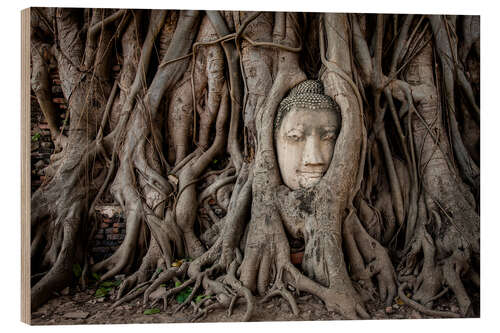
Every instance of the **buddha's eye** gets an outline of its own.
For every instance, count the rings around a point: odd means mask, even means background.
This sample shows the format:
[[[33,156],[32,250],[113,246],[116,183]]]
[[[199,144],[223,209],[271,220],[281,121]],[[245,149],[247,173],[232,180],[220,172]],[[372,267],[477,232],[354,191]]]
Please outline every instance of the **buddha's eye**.
[[[322,135],[321,139],[325,141],[330,141],[336,138],[336,133],[332,131],[331,132],[327,132]]]
[[[292,141],[297,142],[302,141],[304,138],[304,136],[302,132],[298,131],[292,131],[287,134],[287,138]]]

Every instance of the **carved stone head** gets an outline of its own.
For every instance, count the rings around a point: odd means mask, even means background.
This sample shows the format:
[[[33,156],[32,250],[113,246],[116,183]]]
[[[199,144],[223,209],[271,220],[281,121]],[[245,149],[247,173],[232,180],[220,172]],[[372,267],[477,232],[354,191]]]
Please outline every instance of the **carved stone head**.
[[[317,184],[328,168],[333,155],[336,140],[340,127],[340,108],[329,96],[325,95],[322,82],[313,80],[307,80],[295,86],[280,104],[274,124],[274,132],[278,163],[282,178],[285,184],[293,190],[304,188],[309,188]]]

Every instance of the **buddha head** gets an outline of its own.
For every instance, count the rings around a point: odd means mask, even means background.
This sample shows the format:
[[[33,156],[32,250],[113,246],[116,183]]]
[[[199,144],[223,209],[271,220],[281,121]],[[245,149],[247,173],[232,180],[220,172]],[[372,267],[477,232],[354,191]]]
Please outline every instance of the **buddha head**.
[[[274,123],[274,134],[279,168],[284,184],[293,190],[310,188],[317,184],[329,167],[333,154],[336,140],[340,127],[340,108],[329,96],[325,95],[322,82],[313,80],[307,80],[295,86],[280,104]]]

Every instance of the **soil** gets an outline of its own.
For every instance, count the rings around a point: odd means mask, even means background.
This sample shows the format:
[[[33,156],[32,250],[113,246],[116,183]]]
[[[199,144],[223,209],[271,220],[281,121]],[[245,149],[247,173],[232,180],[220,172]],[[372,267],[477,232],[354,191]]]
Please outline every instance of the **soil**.
[[[32,313],[32,325],[48,325],[97,324],[157,323],[185,323],[192,322],[194,315],[194,305],[176,313],[172,313],[178,304],[174,298],[170,299],[167,311],[162,311],[162,305],[155,305],[161,312],[153,314],[143,314],[147,308],[142,307],[142,297],[116,307],[112,309],[113,297],[116,292],[114,288],[105,297],[96,297],[96,288],[90,288],[84,291],[79,291],[78,289],[66,290],[67,295],[61,295],[50,300],[36,311]],[[268,301],[264,304],[258,304],[254,311],[251,321],[315,321],[342,320],[341,316],[327,310],[320,299],[310,295],[302,295],[296,298],[300,312],[297,316],[293,314],[289,305],[283,298],[277,297]],[[424,319],[439,318],[422,314],[396,299],[395,303],[390,307],[386,308],[383,304],[371,301],[366,303],[367,309],[373,319]],[[246,308],[246,304],[241,304],[234,307],[232,315],[228,315],[227,309],[217,309],[211,312],[199,322],[239,322],[243,318]],[[437,304],[434,309],[458,312],[458,307],[453,298],[445,304]]]

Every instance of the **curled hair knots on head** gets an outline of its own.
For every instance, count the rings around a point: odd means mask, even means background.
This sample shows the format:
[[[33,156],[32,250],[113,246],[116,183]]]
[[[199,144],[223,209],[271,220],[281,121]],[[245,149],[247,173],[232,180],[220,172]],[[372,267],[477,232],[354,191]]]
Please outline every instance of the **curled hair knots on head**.
[[[293,107],[297,107],[304,108],[308,110],[326,110],[339,113],[340,109],[337,103],[329,96],[324,94],[324,88],[322,82],[318,80],[307,80],[300,83],[290,90],[289,94],[281,102],[278,109],[274,123],[275,132],[279,128],[284,117],[291,109]]]
[[[320,80],[307,80],[300,83],[291,89],[287,97],[292,97],[303,94],[319,94],[324,95],[324,88]]]

